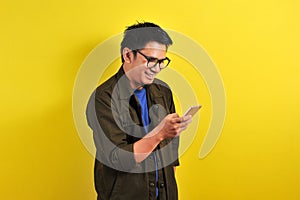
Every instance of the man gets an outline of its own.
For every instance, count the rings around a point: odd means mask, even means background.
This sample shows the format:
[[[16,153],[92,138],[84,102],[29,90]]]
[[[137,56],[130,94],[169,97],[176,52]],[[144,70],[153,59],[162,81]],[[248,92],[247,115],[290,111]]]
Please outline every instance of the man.
[[[122,66],[116,74],[99,86],[92,95],[89,101],[87,109],[87,117],[88,123],[92,130],[97,151],[95,163],[95,187],[98,194],[98,200],[151,200],[155,199],[164,200],[178,200],[177,187],[174,173],[175,167],[179,165],[178,156],[179,134],[186,129],[191,120],[191,116],[179,117],[176,113],[171,91],[165,83],[154,77],[169,64],[170,59],[166,57],[167,50],[172,41],[168,34],[156,24],[145,22],[130,26],[125,30],[121,48]]]

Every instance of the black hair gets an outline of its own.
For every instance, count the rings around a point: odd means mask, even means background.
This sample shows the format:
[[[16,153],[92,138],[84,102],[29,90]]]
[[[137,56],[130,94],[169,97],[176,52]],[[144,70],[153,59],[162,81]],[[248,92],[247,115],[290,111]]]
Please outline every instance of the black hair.
[[[132,26],[128,26],[124,32],[124,36],[122,41],[121,44],[121,54],[122,64],[124,61],[122,54],[124,48],[126,47],[132,50],[135,58],[137,52],[135,51],[144,48],[147,43],[152,42],[158,42],[158,43],[166,45],[166,50],[170,45],[174,44],[173,43],[169,35],[159,26],[153,23],[149,22],[138,22]]]

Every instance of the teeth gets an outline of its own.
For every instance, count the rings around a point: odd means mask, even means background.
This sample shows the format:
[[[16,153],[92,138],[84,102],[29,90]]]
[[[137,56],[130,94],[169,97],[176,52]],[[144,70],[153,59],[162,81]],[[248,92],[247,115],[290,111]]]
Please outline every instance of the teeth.
[[[152,73],[145,72],[146,76],[150,79],[154,79],[154,74]]]
[[[145,73],[149,76],[153,76],[155,74]]]

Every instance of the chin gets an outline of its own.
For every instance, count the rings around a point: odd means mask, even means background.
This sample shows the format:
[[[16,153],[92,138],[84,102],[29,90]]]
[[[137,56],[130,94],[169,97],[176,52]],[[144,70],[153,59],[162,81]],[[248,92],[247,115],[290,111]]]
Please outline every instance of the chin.
[[[148,85],[153,83],[154,79],[150,80],[148,80],[144,82],[144,85]]]

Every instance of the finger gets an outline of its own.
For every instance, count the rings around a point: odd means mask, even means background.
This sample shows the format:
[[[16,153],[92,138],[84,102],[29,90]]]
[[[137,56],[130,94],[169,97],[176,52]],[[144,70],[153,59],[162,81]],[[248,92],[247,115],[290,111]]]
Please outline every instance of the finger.
[[[187,128],[187,126],[185,127],[180,128],[180,132],[185,131]]]
[[[189,119],[186,121],[180,123],[180,127],[187,127],[192,121],[191,117],[190,119]]]
[[[171,129],[169,130],[176,131],[181,127],[180,123],[177,123],[173,125],[169,128]]]
[[[181,117],[182,118],[182,122],[188,121],[188,120],[192,119],[192,115],[189,115]]]
[[[180,126],[180,128],[187,128],[188,127],[188,123],[181,123]]]
[[[180,135],[183,130],[183,129],[180,128],[178,131],[176,131],[175,137],[181,136]]]
[[[173,114],[169,114],[169,116],[172,118],[176,118],[180,116],[176,113],[171,113]]]
[[[182,122],[182,118],[180,117],[175,117],[177,118],[173,118],[171,119],[171,123],[174,123],[172,124],[177,123],[181,123]]]

